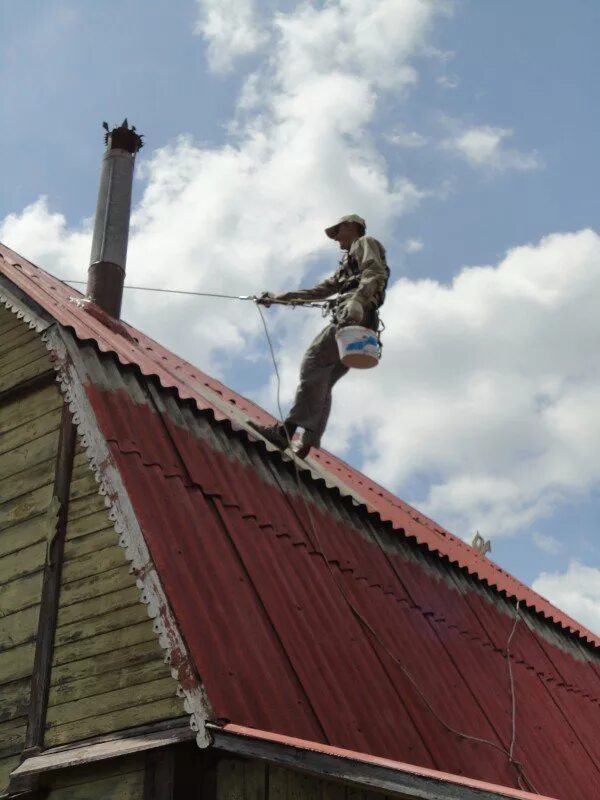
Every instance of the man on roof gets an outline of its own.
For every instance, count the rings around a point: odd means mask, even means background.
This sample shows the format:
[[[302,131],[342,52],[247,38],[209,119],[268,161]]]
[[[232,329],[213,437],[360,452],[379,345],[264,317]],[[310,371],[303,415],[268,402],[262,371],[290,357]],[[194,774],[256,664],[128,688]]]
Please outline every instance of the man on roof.
[[[378,310],[384,302],[386,288],[390,272],[386,262],[385,248],[375,239],[366,235],[366,221],[356,214],[349,214],[325,230],[326,235],[337,242],[344,253],[338,268],[333,275],[312,288],[277,294],[266,292],[257,301],[268,307],[274,301],[294,303],[323,300],[335,296],[330,302],[331,321],[316,337],[306,352],[301,365],[300,380],[292,407],[283,423],[271,427],[250,423],[263,437],[281,449],[288,447],[297,429],[302,428],[303,432],[295,451],[299,457],[305,458],[312,447],[319,447],[330,414],[333,385],[349,371],[340,360],[335,334],[339,327],[349,325],[361,325],[376,331],[379,325]]]

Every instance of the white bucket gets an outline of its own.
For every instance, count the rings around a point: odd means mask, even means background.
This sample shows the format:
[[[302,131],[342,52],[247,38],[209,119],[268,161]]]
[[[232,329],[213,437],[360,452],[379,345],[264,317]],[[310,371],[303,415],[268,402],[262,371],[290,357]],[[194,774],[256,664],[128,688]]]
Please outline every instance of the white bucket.
[[[336,332],[336,339],[339,351],[340,359],[345,366],[362,369],[374,368],[378,363],[381,356],[381,350],[376,334],[373,330],[360,326],[348,326],[339,328]]]

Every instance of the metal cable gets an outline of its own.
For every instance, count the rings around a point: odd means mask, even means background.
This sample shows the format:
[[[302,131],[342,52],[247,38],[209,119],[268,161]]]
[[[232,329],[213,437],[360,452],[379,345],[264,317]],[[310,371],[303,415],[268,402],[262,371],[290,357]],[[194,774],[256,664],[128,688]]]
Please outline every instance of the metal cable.
[[[356,607],[343,586],[337,579],[320,541],[311,511],[303,490],[296,456],[293,452],[291,438],[283,420],[280,395],[281,391],[281,379],[272,342],[264,315],[256,297],[150,287],[123,285],[124,289],[216,298],[254,301],[258,310],[268,345],[276,377],[276,398],[279,417],[286,434],[293,461],[298,489],[308,516],[315,541],[311,543],[315,551],[320,553],[330,573],[333,580],[353,614],[360,623],[398,666],[435,719],[449,732],[463,739],[490,746],[507,756],[510,764],[516,769],[519,787],[523,789],[522,780],[526,782],[532,791],[537,792],[532,782],[526,775],[522,764],[513,758],[516,741],[516,699],[514,679],[510,657],[510,645],[520,617],[518,601],[515,619],[507,644],[506,656],[508,667],[511,696],[511,741],[508,749],[494,741],[462,732],[449,725],[436,711],[419,685],[405,666],[386,644],[368,621]],[[296,306],[323,307],[323,303],[273,300],[273,304]],[[86,281],[64,279],[64,283],[85,284]],[[288,498],[276,475],[272,473],[284,497]],[[304,528],[303,524],[292,503],[292,508],[300,524]]]
[[[249,300],[257,302],[256,296],[243,296],[186,290],[170,289],[155,287],[150,287],[127,285],[123,285],[123,289],[155,292],[204,297],[218,298],[240,300]],[[300,306],[324,308],[324,303],[308,301],[289,301],[273,299],[267,302],[272,304],[289,306],[293,307]],[[64,279],[60,279],[65,283],[85,285],[87,281]]]
[[[311,511],[302,486],[297,459],[291,447],[292,443],[286,427],[280,401],[281,380],[273,346],[266,322],[260,306],[257,305],[274,367],[277,384],[277,407],[281,424],[285,430],[294,465],[298,490],[308,517],[316,544],[310,538],[299,515],[291,501],[290,505],[301,526],[304,530],[314,550],[321,555],[336,586],[359,623],[364,627],[397,665],[418,694],[424,704],[437,721],[449,732],[463,739],[492,747],[506,756],[511,766],[516,770],[519,787],[523,789],[523,780],[529,786],[530,790],[537,793],[537,790],[526,774],[523,765],[514,758],[514,749],[516,742],[516,698],[510,653],[510,646],[520,617],[518,601],[515,619],[507,644],[506,656],[508,665],[511,691],[511,740],[509,748],[492,740],[465,733],[452,727],[440,716],[408,669],[382,639],[370,623],[356,607],[343,585],[338,581],[322,546]],[[289,502],[289,498],[273,470],[271,472],[283,495]]]

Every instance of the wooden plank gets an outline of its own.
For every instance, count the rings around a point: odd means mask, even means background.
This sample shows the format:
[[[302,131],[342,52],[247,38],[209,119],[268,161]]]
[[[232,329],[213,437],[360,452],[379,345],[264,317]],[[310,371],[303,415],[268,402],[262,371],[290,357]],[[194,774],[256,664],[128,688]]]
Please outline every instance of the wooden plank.
[[[123,589],[86,600],[72,605],[60,607],[57,622],[59,628],[66,625],[87,620],[104,614],[110,609],[114,611],[141,603],[140,597],[141,592],[132,582],[131,585]]]
[[[1,618],[0,633],[0,660],[4,651],[22,644],[29,643],[34,640],[37,627],[39,608],[39,604],[25,609],[17,611]]]
[[[327,781],[322,783],[321,792],[322,790],[322,800],[347,800],[347,787],[340,783],[335,783]]]
[[[108,527],[114,528],[114,524],[108,518],[108,510],[102,501],[102,506],[100,510],[95,509],[91,510],[86,509],[86,513],[74,517],[72,513],[69,514],[67,537],[67,544],[80,536],[84,536],[104,529]]]
[[[39,604],[41,595],[42,573],[41,568],[39,572],[0,586],[0,608],[6,616],[20,610]]]
[[[218,764],[218,797],[224,800],[245,800],[244,795],[244,766],[242,761],[238,759],[223,758]]]
[[[23,745],[26,729],[27,721],[25,715],[18,718],[6,721],[0,726],[0,758],[4,758],[21,752]]]
[[[64,725],[58,725],[47,729],[45,740],[46,746],[56,746],[76,741],[105,732],[109,730],[116,731],[129,727],[166,719],[176,718],[180,716],[183,703],[179,697],[172,697],[116,711],[106,714],[97,714],[93,717]]]
[[[114,524],[106,518],[104,528],[87,535],[78,537],[75,539],[67,539],[65,547],[65,562],[75,560],[91,553],[98,552],[112,546],[119,547],[119,538],[114,529]]]
[[[57,647],[81,642],[104,633],[116,631],[146,622],[151,627],[152,623],[148,616],[146,607],[137,598],[134,604],[87,619],[83,621],[79,621],[58,627],[55,640]]]
[[[5,482],[9,477],[30,469],[35,465],[44,463],[51,459],[55,460],[58,442],[58,434],[56,430],[50,432],[23,444],[5,453],[0,456],[0,481]]]
[[[266,779],[267,767],[265,762],[253,760],[243,761],[244,791],[244,800],[265,800],[266,794]]]
[[[19,717],[26,716],[29,704],[30,684],[30,678],[25,678],[2,686],[1,691],[2,700],[0,704],[0,723],[5,723],[7,720],[11,720]]]
[[[46,369],[41,371],[32,377],[22,381],[14,385],[10,385],[0,391],[0,407],[5,406],[9,403],[22,400],[42,389],[55,381],[56,377],[55,373],[49,361]]]
[[[144,772],[140,771],[106,778],[102,778],[75,785],[51,789],[48,800],[97,800],[101,798],[105,800],[141,800],[143,790]]]
[[[10,773],[18,766],[20,759],[20,754],[6,757],[0,759],[0,792],[1,792],[8,787]]]
[[[120,669],[126,666],[135,666],[151,660],[163,658],[163,653],[155,635],[152,639],[135,644],[129,644],[125,647],[74,662],[68,662],[62,665],[53,665],[52,682],[53,686],[63,685],[76,680],[94,677],[101,679],[102,675],[112,670]]]
[[[118,776],[126,776],[137,773],[142,772],[144,768],[144,756],[138,753],[119,759],[87,765],[83,765],[53,772],[50,777],[50,784],[53,789],[70,787]]]
[[[25,576],[36,572],[43,568],[47,544],[45,541],[39,541],[20,550],[0,558],[0,584],[5,584],[11,581],[19,579]]]
[[[94,636],[84,640],[62,645],[57,645],[55,652],[54,665],[59,666],[71,662],[110,652],[130,644],[136,644],[156,638],[151,621],[147,619],[142,622],[125,628]]]
[[[84,743],[71,746],[48,749],[37,755],[26,758],[16,771],[17,776],[27,776],[59,770],[63,776],[67,768],[71,774],[78,767],[87,765],[84,775],[88,778],[99,769],[98,762],[103,762],[100,767],[108,771],[115,763],[122,764],[127,760],[127,756],[182,743],[191,743],[196,736],[184,719],[167,725],[137,727],[134,732],[121,732],[108,739],[101,741],[87,739]],[[147,730],[153,726],[155,730]],[[118,758],[118,762],[113,761]]]
[[[51,458],[41,464],[37,464],[30,469],[25,470],[2,481],[0,485],[0,520],[6,519],[8,524],[30,516],[29,509],[34,504],[32,499],[37,491],[50,487],[50,496],[52,496],[52,485],[54,477],[54,465],[55,459]]]
[[[87,467],[80,478],[75,474],[71,489],[71,500],[74,501],[80,498],[86,497],[90,495],[98,497],[101,503],[104,504],[104,498],[99,495],[99,486],[92,472]]]
[[[68,584],[62,587],[61,596],[61,606],[66,606],[122,589],[135,585],[135,578],[129,573],[127,562],[116,568]]]
[[[50,786],[54,789],[64,789],[70,786],[80,786],[84,784],[109,778],[132,775],[144,771],[144,756],[135,752],[135,754],[103,763],[79,766],[58,770],[50,775]]]
[[[268,767],[269,773],[267,800],[287,800],[287,782],[288,770],[282,767],[271,764]]]
[[[134,706],[174,697],[177,684],[170,675],[147,682],[127,687],[114,689],[99,695],[94,695],[55,705],[48,709],[47,722],[48,727],[74,722],[92,717],[100,710],[105,713],[127,709]]]
[[[58,431],[50,431],[50,432],[28,441],[0,456],[0,481],[4,482],[11,476],[30,469],[35,465],[44,463],[51,459],[55,460],[58,442]]]
[[[320,800],[321,794],[321,780],[317,777],[300,772],[290,771],[288,775],[288,800]]]
[[[89,553],[65,563],[63,570],[63,587],[72,582],[91,577],[99,572],[104,572],[116,568],[124,566],[129,569],[124,550],[118,544],[115,536],[113,533],[113,542],[107,547],[99,551]]]
[[[0,685],[31,676],[35,650],[35,642],[29,642],[5,651],[0,659]]]
[[[43,514],[47,511],[52,495],[52,483],[50,482],[28,493],[6,502],[0,497],[0,531],[13,525]]]
[[[0,434],[3,436],[15,429],[53,411],[62,409],[63,401],[58,387],[54,382],[40,388],[35,392],[25,397],[5,403],[0,409]]]
[[[43,514],[0,531],[0,557],[10,554],[22,548],[27,547],[37,542],[47,539],[47,526],[45,523],[45,514]]]
[[[39,339],[36,339],[26,342],[11,350],[0,355],[0,372],[7,372],[9,368],[13,368],[12,364],[19,363],[24,364],[33,359],[40,356],[45,351],[40,349],[40,344],[43,349]]]
[[[18,317],[16,313],[14,313],[9,309],[2,307],[0,313],[0,336],[4,335],[8,331],[17,327],[27,325],[23,321],[23,319]]]
[[[98,494],[98,485],[96,484],[94,489],[90,488],[86,495],[75,498],[71,497],[68,526],[71,527],[73,523],[83,517],[102,512],[107,515],[108,511],[103,497]]]
[[[47,352],[45,352],[41,357],[4,375],[0,375],[0,391],[5,391],[35,377],[47,372],[51,368]]]
[[[163,662],[159,654],[155,653],[153,658],[140,664],[124,666],[120,669],[52,686],[49,697],[49,706],[55,706],[95,696],[101,696],[106,692],[135,686],[162,678],[169,677],[173,683],[168,666]]]
[[[55,430],[58,433],[60,422],[60,409],[56,408],[50,410],[46,413],[36,417],[0,435],[0,454],[7,453],[24,444],[48,433]]]
[[[0,339],[0,357],[5,354],[11,352],[24,346],[33,341],[37,341],[41,349],[40,354],[47,354],[45,346],[40,339],[40,333],[24,325],[22,327],[18,327],[6,332]]]

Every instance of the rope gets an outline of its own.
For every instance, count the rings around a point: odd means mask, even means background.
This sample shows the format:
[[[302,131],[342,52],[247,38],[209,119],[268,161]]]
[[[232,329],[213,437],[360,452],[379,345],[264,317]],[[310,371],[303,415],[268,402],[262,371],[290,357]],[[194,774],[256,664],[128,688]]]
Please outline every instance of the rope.
[[[284,417],[280,401],[280,375],[272,342],[262,310],[257,305],[266,337],[275,372],[277,384],[277,408],[281,424],[286,432],[289,448],[292,453],[298,490],[308,517],[315,542],[311,540],[299,515],[273,469],[271,472],[284,497],[290,502],[290,506],[315,551],[321,555],[335,584],[354,616],[397,665],[415,690],[428,710],[444,729],[462,739],[490,746],[506,756],[511,766],[516,770],[519,788],[523,789],[523,780],[529,786],[530,790],[537,793],[536,789],[531,781],[526,775],[523,765],[513,757],[516,740],[516,696],[510,654],[510,646],[520,617],[519,602],[517,602],[515,620],[507,643],[506,656],[508,666],[511,697],[511,741],[508,749],[503,745],[492,740],[462,732],[448,724],[437,712],[414,677],[392,650],[387,645],[369,622],[357,608],[344,587],[337,579],[332,566],[324,551],[309,505],[302,487],[297,458],[293,453],[291,439],[283,421]]]
[[[281,405],[281,379],[273,345],[265,318],[257,298],[253,296],[241,296],[225,294],[128,285],[124,285],[123,289],[237,300],[251,300],[255,302],[262,324],[269,349],[276,377],[276,400],[280,421],[285,431],[293,460],[297,485],[307,514],[315,541],[311,540],[293,504],[289,504],[315,551],[319,553],[327,566],[333,581],[356,619],[398,666],[432,715],[444,729],[462,739],[490,746],[506,756],[511,766],[516,770],[519,787],[523,789],[523,780],[527,784],[530,790],[537,793],[537,789],[526,775],[522,764],[513,757],[516,743],[516,693],[510,653],[510,646],[520,618],[519,602],[517,602],[515,620],[507,644],[506,652],[511,700],[511,738],[509,748],[491,740],[462,732],[449,725],[437,712],[411,673],[382,639],[374,628],[356,607],[344,587],[338,580],[321,544],[308,501],[305,496],[298,467],[297,457],[293,454],[291,438],[283,422],[284,418]],[[326,307],[324,303],[274,300],[269,303],[290,306]],[[272,474],[284,497],[290,501],[275,472],[271,470]],[[64,283],[85,284],[86,281],[64,279]]]
[[[259,298],[251,295],[243,296],[215,293],[154,287],[127,285],[123,285],[123,289],[142,291],[147,291],[174,294],[227,299],[253,301],[258,304]],[[294,307],[298,306],[324,308],[326,303],[296,300],[298,301],[289,301],[274,299],[268,301],[269,304],[282,305]],[[65,283],[82,285],[86,285],[88,281],[64,279],[60,279]]]

